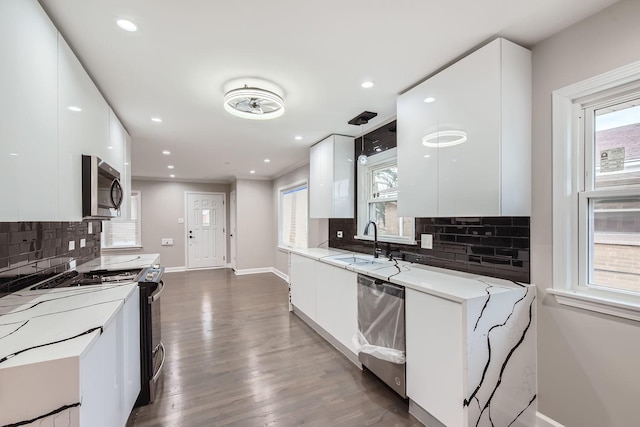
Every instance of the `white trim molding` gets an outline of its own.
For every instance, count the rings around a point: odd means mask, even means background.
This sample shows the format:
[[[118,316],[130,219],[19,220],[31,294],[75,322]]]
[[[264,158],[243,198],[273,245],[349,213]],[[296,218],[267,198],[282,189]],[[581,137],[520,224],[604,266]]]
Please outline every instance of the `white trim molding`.
[[[276,275],[282,279],[287,283],[289,283],[289,276],[281,271],[275,268],[272,268],[272,272]]]
[[[178,266],[176,267],[165,267],[165,268],[164,272],[167,273],[182,272],[186,271],[186,267],[184,266]]]
[[[537,421],[536,423],[536,427],[563,427],[565,426],[552,419],[539,412],[536,412]]]
[[[234,270],[234,274],[239,276],[243,275],[247,275],[267,273],[272,273],[284,280],[287,283],[289,283],[289,276],[273,267],[266,267],[262,268],[240,269]]]
[[[640,61],[628,65],[560,89],[553,92],[552,97],[553,223],[552,245],[553,253],[552,288],[546,290],[555,296],[557,303],[629,319],[640,321],[640,300],[637,296],[627,295],[621,292],[587,288],[581,281],[582,268],[579,260],[584,257],[584,245],[580,247],[579,193],[584,190],[580,185],[584,180],[584,149],[582,145],[584,130],[579,117],[586,103],[593,102],[609,91],[630,90],[633,82],[640,80]]]

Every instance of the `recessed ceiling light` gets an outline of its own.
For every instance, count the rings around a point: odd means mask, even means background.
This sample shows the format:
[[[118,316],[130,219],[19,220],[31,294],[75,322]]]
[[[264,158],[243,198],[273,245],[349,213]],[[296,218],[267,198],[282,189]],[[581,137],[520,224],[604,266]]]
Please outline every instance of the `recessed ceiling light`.
[[[172,153],[168,150],[163,150],[162,153],[164,155],[169,155]]]
[[[423,158],[428,158],[432,157],[428,154],[423,156],[425,157]]]
[[[295,136],[294,139],[299,141],[303,139],[303,137],[301,136]]]
[[[129,165],[129,162],[125,162],[124,165],[127,166]]]
[[[424,102],[427,103],[431,103],[435,101],[435,98],[433,97],[428,97],[424,99]]]
[[[374,86],[374,82],[372,81],[364,81],[361,85],[362,88],[370,88]]]
[[[174,167],[175,166],[171,165],[166,166],[169,168],[167,169],[174,169]]]
[[[272,161],[270,159],[266,158],[264,160],[265,163],[269,163]]]
[[[175,178],[175,174],[170,174],[171,179],[172,178]]]
[[[112,150],[113,148],[113,146],[108,146],[107,149]]]
[[[83,110],[79,107],[75,106],[71,105],[73,106],[68,106],[67,109],[74,112],[80,112]]]
[[[9,153],[10,156],[19,156],[19,154],[17,153]]]
[[[133,32],[137,31],[137,25],[132,22],[132,21],[125,19],[118,19],[116,22],[118,26],[124,30],[131,32]]]
[[[257,172],[254,170],[250,170],[249,172],[250,174],[254,174]]]
[[[158,117],[154,117],[150,119],[152,120],[151,121],[158,123],[162,122],[162,119]]]

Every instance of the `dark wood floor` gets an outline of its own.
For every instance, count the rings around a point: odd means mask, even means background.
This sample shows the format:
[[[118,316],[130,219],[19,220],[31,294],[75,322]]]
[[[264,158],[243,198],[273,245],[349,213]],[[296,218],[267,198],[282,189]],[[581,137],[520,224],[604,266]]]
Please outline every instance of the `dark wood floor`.
[[[395,395],[369,373],[361,371],[287,309],[287,284],[273,274],[236,276],[228,269],[166,274],[166,287],[161,299],[162,315],[162,338],[167,350],[167,357],[163,376],[156,400],[153,404],[135,409],[131,419],[134,426],[236,426],[240,427],[337,426],[422,426],[419,422],[407,413],[407,403]]]

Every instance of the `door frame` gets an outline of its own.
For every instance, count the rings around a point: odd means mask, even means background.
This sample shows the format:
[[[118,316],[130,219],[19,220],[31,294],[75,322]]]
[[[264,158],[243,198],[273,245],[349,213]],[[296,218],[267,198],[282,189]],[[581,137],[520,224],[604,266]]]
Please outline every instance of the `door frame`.
[[[237,201],[236,196],[237,194],[235,190],[230,192],[229,203],[229,215],[230,219],[229,224],[229,234],[228,232],[229,239],[229,258],[227,263],[235,273],[236,267],[237,237]],[[234,243],[232,246],[232,238]],[[233,238],[231,235],[233,232]]]
[[[226,199],[226,193],[222,192],[187,191],[184,191],[184,216],[185,220],[183,225],[184,243],[185,271],[194,270],[215,269],[226,268],[228,262],[227,257],[228,235],[227,230],[227,213],[228,205]],[[223,198],[223,240],[224,238],[223,262],[221,266],[198,268],[189,268],[188,237],[188,224],[189,218],[188,207],[188,194],[213,195],[221,195]]]

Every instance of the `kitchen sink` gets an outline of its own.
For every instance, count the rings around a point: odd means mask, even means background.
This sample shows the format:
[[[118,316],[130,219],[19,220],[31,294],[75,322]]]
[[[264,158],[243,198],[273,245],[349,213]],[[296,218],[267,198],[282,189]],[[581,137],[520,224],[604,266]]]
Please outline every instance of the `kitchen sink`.
[[[348,257],[331,258],[335,261],[351,265],[361,265],[378,264],[382,264],[382,262],[374,259],[360,257],[354,256],[346,256]]]

